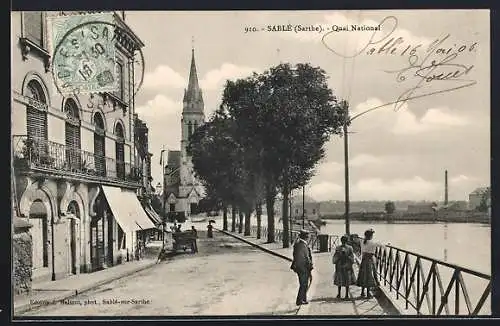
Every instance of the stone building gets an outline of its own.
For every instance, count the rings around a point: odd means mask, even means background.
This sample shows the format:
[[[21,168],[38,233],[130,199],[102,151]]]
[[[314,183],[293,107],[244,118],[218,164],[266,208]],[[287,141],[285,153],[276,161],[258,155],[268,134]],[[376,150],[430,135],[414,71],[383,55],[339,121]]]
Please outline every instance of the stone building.
[[[478,188],[477,188],[469,194],[468,203],[469,201],[469,209],[474,210],[478,209],[481,205],[482,201],[484,200],[486,201],[486,205],[487,207],[491,206],[490,201],[491,203],[490,188],[488,187],[480,187]]]
[[[137,246],[137,231],[154,228],[152,221],[145,213],[137,197],[137,190],[142,187],[142,172],[137,166],[137,151],[133,130],[135,107],[133,89],[134,56],[144,45],[137,35],[126,25],[124,15],[112,12],[114,23],[121,28],[115,28],[116,38],[116,60],[118,87],[115,92],[90,93],[73,96],[63,96],[56,90],[51,69],[51,51],[48,47],[49,34],[48,25],[49,15],[71,15],[75,12],[11,12],[12,36],[11,40],[12,68],[11,82],[12,90],[11,120],[13,193],[12,202],[16,218],[29,223],[32,241],[32,281],[55,280],[71,275],[96,271],[133,259]]]
[[[188,86],[184,93],[183,104],[183,108],[181,120],[181,151],[168,151],[167,165],[165,167],[165,189],[164,193],[165,199],[165,212],[184,212],[185,216],[197,213],[198,204],[204,193],[203,187],[194,175],[193,166],[191,159],[187,153],[187,148],[190,136],[198,126],[200,126],[205,122],[204,107],[202,92],[199,86],[194,54],[194,48],[192,54]]]
[[[154,195],[153,188],[151,183],[153,179],[151,173],[151,159],[153,154],[149,152],[149,129],[144,121],[139,118],[136,113],[134,124],[135,146],[137,154],[136,157],[136,163],[139,169],[142,173],[142,182],[138,196],[143,207],[149,218],[152,220],[156,227],[156,229],[151,229],[146,232],[145,236],[153,236],[156,238],[160,238],[160,231],[162,222],[161,218],[151,205],[151,202]]]

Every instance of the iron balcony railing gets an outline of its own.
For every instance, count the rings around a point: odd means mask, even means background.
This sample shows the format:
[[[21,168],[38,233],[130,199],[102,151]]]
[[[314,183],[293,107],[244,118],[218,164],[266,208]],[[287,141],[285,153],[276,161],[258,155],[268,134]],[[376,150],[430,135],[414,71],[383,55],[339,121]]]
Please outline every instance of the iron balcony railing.
[[[123,182],[127,182],[138,184],[142,181],[142,176],[140,170],[128,162],[118,161],[114,159],[76,148],[39,138],[22,135],[13,136],[14,168],[21,170],[36,170],[42,172],[51,172],[70,176],[96,179],[104,181]]]

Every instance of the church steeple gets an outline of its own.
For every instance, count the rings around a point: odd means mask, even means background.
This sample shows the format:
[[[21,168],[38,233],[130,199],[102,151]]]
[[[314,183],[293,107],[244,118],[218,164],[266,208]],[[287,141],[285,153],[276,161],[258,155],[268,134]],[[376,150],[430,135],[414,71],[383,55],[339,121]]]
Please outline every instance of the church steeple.
[[[203,113],[203,105],[204,107],[203,101],[202,92],[199,85],[196,66],[194,52],[194,48],[192,48],[192,54],[188,86],[187,90],[185,90],[183,102],[184,102],[184,111],[196,112]]]

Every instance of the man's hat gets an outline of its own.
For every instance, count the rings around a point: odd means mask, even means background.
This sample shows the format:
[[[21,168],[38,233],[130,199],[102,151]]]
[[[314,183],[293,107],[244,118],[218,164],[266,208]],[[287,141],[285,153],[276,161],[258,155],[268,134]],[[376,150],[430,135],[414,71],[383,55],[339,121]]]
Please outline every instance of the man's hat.
[[[303,229],[301,231],[300,229],[299,236],[301,237],[308,236],[309,234],[309,232],[307,230]]]

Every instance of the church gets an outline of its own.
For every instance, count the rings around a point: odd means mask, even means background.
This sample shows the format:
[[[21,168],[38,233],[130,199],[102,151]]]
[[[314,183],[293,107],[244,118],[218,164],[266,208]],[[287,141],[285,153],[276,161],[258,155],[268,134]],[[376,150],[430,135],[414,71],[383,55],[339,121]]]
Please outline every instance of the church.
[[[184,213],[186,217],[197,213],[198,203],[204,195],[204,189],[200,182],[194,175],[193,166],[191,159],[187,153],[187,149],[189,137],[197,127],[202,125],[205,121],[204,106],[202,91],[199,86],[194,53],[194,49],[192,49],[192,54],[188,85],[184,92],[183,103],[183,109],[181,119],[181,138],[180,151],[168,151],[167,165],[165,166],[164,177],[165,191],[164,195],[165,211],[170,212]]]

